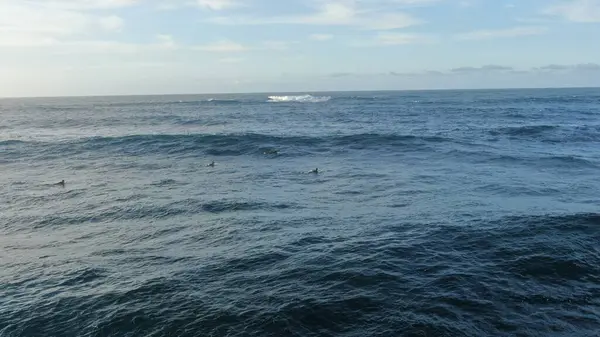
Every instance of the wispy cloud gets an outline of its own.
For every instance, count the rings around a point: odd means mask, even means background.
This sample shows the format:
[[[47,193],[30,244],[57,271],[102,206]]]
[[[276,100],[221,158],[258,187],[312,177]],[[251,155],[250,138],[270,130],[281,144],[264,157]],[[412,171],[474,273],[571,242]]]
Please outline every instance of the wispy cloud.
[[[212,52],[219,53],[235,53],[244,52],[249,50],[249,48],[239,43],[234,42],[227,40],[223,40],[217,42],[205,45],[197,46],[193,47],[192,49],[200,51]]]
[[[587,23],[594,22],[600,22],[600,0],[570,0],[558,5],[552,6],[546,9],[544,13],[549,15],[558,16],[570,21],[575,22]]]
[[[83,10],[106,9],[110,9],[126,7],[141,4],[145,0],[31,0],[27,1],[15,0],[2,0],[5,2],[13,2],[28,3],[34,5],[40,5],[49,8],[67,10]]]
[[[35,46],[37,45],[44,46],[78,36],[83,36],[102,31],[119,32],[124,26],[124,20],[116,15],[104,16],[91,10],[118,8],[138,4],[137,0],[87,0],[77,1],[73,0],[51,1],[33,0],[29,1],[13,0],[0,0],[0,46],[9,47]]]
[[[482,40],[504,38],[512,38],[516,37],[525,36],[540,35],[545,33],[549,30],[545,27],[539,26],[525,26],[521,27],[516,27],[504,29],[490,30],[479,30],[456,35],[456,38],[460,40]]]
[[[155,37],[158,41],[158,45],[164,49],[174,49],[178,48],[178,46],[173,37],[173,36],[166,34],[159,34]]]
[[[312,14],[305,15],[264,17],[218,17],[210,19],[209,22],[226,25],[257,25],[280,24],[303,25],[332,26],[355,26],[363,29],[384,30],[403,28],[415,25],[424,22],[406,13],[397,11],[393,12],[386,11],[379,9],[367,7],[361,2],[337,1],[339,2],[321,2],[315,9]]]
[[[120,17],[115,15],[110,15],[112,16],[103,17],[99,19],[99,23],[102,28],[108,31],[112,31],[116,32],[121,30],[122,29],[124,24],[124,20]]]
[[[379,33],[375,38],[375,44],[385,46],[401,45],[419,43],[429,43],[434,41],[433,37],[426,35],[419,34],[401,33]]]
[[[326,41],[331,40],[335,37],[333,35],[329,34],[313,34],[309,36],[309,39],[315,41]]]
[[[511,71],[515,69],[512,67],[505,66],[499,65],[484,65],[486,66],[478,67],[474,67],[470,66],[466,67],[462,67],[454,68],[449,71],[452,73],[461,73],[465,74],[470,73],[487,72],[486,73],[490,72],[494,72]]]
[[[283,41],[269,40],[267,41],[263,41],[262,43],[262,47],[263,49],[280,51],[287,50],[293,45],[298,44],[298,41]]]
[[[241,5],[239,2],[232,0],[196,0],[195,2],[199,7],[217,11],[238,7]]]
[[[411,77],[428,77],[451,76],[462,76],[460,77],[476,76],[480,74],[488,76],[492,74],[500,75],[529,74],[544,72],[568,72],[579,71],[600,72],[600,64],[592,63],[586,63],[584,64],[560,65],[549,65],[537,67],[521,69],[516,69],[510,66],[498,65],[470,66],[459,67],[447,70],[427,70],[412,72],[405,72],[391,71],[384,73],[366,73],[342,72],[329,74],[328,77],[334,78],[363,76],[364,77],[374,76]]]
[[[567,65],[553,64],[540,67],[533,69],[539,71],[552,72],[569,71],[573,70],[584,71],[600,71],[600,64],[592,63],[583,63],[581,64]]]
[[[227,58],[223,58],[219,59],[219,62],[222,63],[227,63],[231,64],[236,63],[240,63],[245,60],[243,59],[245,58],[237,57],[225,57]]]

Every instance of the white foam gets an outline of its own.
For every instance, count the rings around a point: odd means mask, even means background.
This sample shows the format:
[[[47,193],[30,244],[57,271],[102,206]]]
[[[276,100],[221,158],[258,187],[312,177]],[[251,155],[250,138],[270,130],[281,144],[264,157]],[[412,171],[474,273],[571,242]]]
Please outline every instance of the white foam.
[[[312,103],[328,102],[331,98],[330,96],[322,96],[302,95],[297,96],[268,96],[269,102],[291,102]]]

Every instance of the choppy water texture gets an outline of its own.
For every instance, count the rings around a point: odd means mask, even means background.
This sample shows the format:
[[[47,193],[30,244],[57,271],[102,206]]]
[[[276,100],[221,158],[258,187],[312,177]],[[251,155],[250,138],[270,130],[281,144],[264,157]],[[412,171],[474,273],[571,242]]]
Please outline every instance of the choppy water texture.
[[[600,326],[600,89],[544,90],[279,94],[246,95],[28,99],[0,99],[0,336],[599,336]],[[51,186],[64,178],[67,186]],[[320,175],[306,174],[318,166]]]

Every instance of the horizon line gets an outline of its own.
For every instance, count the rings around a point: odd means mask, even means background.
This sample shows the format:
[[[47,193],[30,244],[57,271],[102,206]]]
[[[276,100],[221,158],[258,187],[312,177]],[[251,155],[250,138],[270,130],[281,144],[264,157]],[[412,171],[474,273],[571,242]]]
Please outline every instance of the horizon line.
[[[61,95],[39,96],[0,96],[0,100],[9,99],[39,99],[62,98],[96,98],[125,97],[143,97],[176,96],[202,96],[215,95],[219,96],[228,95],[270,95],[289,94],[343,93],[388,92],[421,92],[444,91],[484,91],[531,90],[544,90],[567,89],[600,89],[600,86],[567,86],[563,87],[514,87],[480,88],[443,88],[421,89],[396,89],[374,90],[358,89],[360,90],[335,90],[315,91],[311,90],[295,91],[272,91],[265,92],[261,91],[253,92],[218,92],[196,93],[171,93],[167,94],[163,93],[143,94],[103,94],[81,95]]]

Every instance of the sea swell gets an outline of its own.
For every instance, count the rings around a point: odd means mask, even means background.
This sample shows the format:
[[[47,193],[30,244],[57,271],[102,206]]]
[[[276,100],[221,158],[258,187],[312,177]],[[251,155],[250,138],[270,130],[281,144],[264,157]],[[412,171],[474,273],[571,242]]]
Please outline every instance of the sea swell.
[[[81,268],[61,274],[46,275],[43,293],[50,294],[59,286],[63,295],[37,296],[22,285],[31,282],[26,279],[19,283],[6,284],[5,299],[12,305],[0,309],[0,333],[5,336],[60,335],[111,336],[116,335],[165,336],[362,336],[516,336],[593,336],[600,325],[600,319],[595,311],[600,305],[600,251],[598,247],[600,218],[597,214],[560,215],[504,217],[493,220],[478,220],[459,226],[438,225],[415,232],[414,227],[386,227],[362,237],[341,241],[333,237],[312,237],[248,251],[244,255],[220,257],[210,261],[175,258],[159,259],[152,255],[140,255],[132,270],[119,272],[118,262],[133,254],[126,249],[115,257],[114,265]],[[187,266],[163,276],[147,276],[142,280],[127,280],[117,275],[134,273],[137,265],[183,265]],[[32,280],[42,271],[34,268],[28,277]],[[89,287],[98,289],[90,294]]]
[[[200,153],[217,156],[262,155],[269,151],[277,150],[279,155],[301,155],[308,152],[328,150],[333,151],[353,149],[358,150],[393,148],[404,151],[416,150],[428,145],[453,141],[450,139],[438,136],[426,136],[383,134],[364,134],[315,137],[309,136],[281,136],[249,133],[249,134],[220,134],[215,135],[197,134],[183,135],[179,134],[169,135],[135,135],[119,137],[99,137],[78,139],[74,141],[44,142],[5,141],[0,143],[0,147],[5,147],[8,153],[14,155],[27,155],[30,150],[35,153],[49,156],[53,158],[58,154],[65,156],[102,151],[117,152],[128,155],[175,154],[185,154],[196,155]]]
[[[514,126],[497,128],[489,131],[490,135],[498,137],[507,137],[511,139],[531,140],[552,143],[594,142],[600,141],[600,125],[525,125],[523,126]]]
[[[35,215],[8,217],[0,217],[6,224],[27,224],[26,228],[14,228],[9,225],[4,228],[8,229],[21,230],[25,229],[29,231],[33,230],[83,225],[93,223],[105,223],[119,221],[146,219],[151,221],[171,218],[179,216],[192,216],[204,213],[219,214],[259,211],[281,211],[285,209],[296,209],[300,207],[291,204],[279,203],[271,203],[263,201],[224,200],[208,200],[190,199],[178,201],[162,205],[149,205],[144,202],[147,196],[130,200],[122,200],[130,203],[116,202],[111,206],[98,205],[84,209],[79,209],[77,213],[68,212],[45,214],[38,213],[43,210],[38,209]],[[57,195],[47,196],[18,201],[13,201],[13,206],[24,210],[30,207],[32,211],[48,201],[57,199]],[[75,194],[70,193],[62,199],[80,196],[82,193]]]

